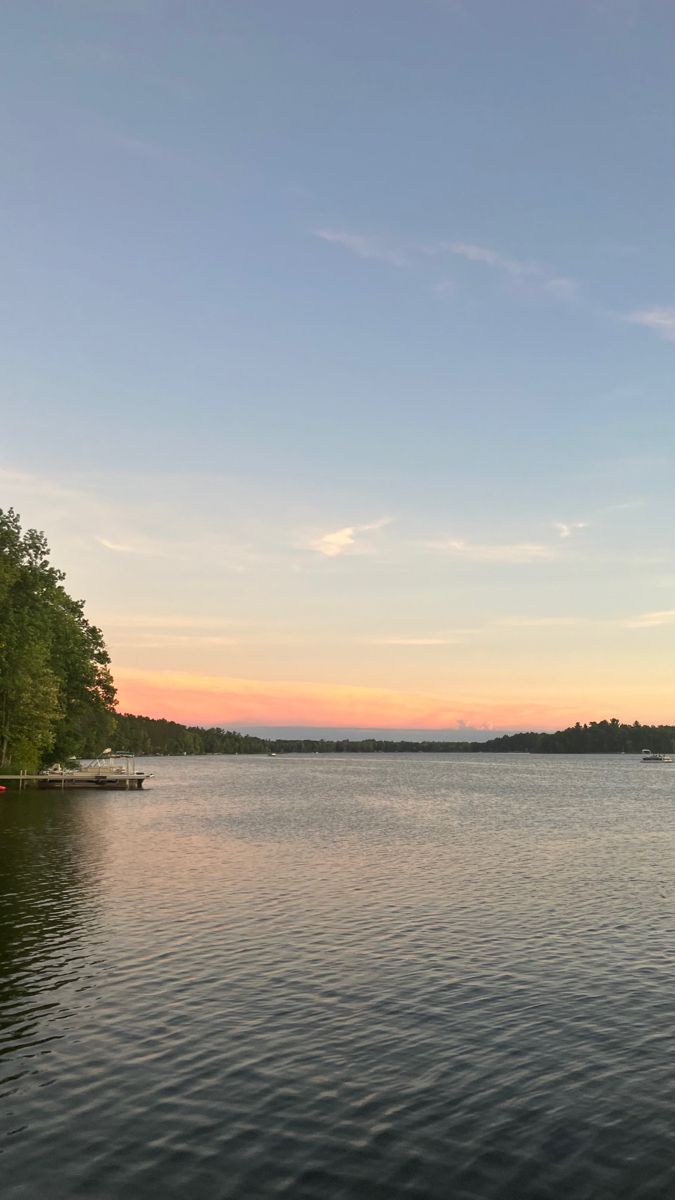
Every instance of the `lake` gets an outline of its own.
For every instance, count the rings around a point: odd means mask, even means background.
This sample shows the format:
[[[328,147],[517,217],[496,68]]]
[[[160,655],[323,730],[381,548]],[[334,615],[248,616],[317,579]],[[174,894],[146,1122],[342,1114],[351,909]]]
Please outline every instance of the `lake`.
[[[675,1194],[675,766],[646,766],[633,756],[339,755],[144,760],[155,776],[143,792],[10,793],[0,799],[0,1176],[3,1200],[174,1200],[406,1200],[663,1199]]]

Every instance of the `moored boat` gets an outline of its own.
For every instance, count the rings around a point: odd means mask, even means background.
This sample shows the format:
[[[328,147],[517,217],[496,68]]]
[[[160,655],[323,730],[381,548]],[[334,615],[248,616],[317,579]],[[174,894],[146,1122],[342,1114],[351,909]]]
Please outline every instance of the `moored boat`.
[[[672,763],[673,759],[670,755],[658,752],[654,752],[649,749],[643,749],[642,754],[642,762],[647,763]]]
[[[89,760],[70,759],[63,767],[59,762],[39,773],[37,780],[38,786],[49,788],[97,787],[123,789],[140,789],[146,779],[151,778],[151,774],[136,770],[134,755],[128,752],[106,749],[97,758]]]

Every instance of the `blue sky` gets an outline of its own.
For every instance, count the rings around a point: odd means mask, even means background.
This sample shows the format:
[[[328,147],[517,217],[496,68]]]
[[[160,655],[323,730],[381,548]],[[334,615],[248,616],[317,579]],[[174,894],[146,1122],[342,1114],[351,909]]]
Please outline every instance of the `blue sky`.
[[[361,689],[365,724],[453,722],[553,723],[567,715],[673,717],[666,658],[673,651],[673,364],[675,329],[673,141],[675,6],[662,0],[295,2],[183,2],[179,0],[25,0],[5,8],[0,53],[3,246],[0,499],[47,532],[57,560],[106,632],[125,698],[182,714],[277,723],[292,719],[331,723],[330,688],[345,699],[333,718],[351,726],[349,689]]]

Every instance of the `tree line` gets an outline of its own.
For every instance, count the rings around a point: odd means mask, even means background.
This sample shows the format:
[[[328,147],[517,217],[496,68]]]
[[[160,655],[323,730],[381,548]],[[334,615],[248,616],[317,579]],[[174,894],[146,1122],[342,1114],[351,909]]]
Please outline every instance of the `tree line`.
[[[314,740],[310,739],[278,740],[269,743],[270,749],[277,753],[366,753],[370,752],[391,753],[401,752],[412,753],[474,753],[509,752],[558,754],[569,753],[639,753],[644,748],[666,753],[675,751],[675,726],[665,725],[623,724],[616,717],[572,726],[556,732],[525,732],[499,736],[483,741],[414,741],[374,739],[352,740]]]
[[[614,717],[596,722],[579,723],[557,732],[527,732],[501,736],[471,748],[477,750],[557,754],[566,753],[639,753],[644,748],[663,753],[675,751],[675,725],[647,725],[636,721],[631,724],[624,724]]]
[[[138,754],[324,754],[345,753],[489,753],[500,752],[562,754],[569,753],[639,753],[645,747],[661,752],[675,751],[675,726],[661,725],[623,724],[616,718],[572,726],[556,732],[526,732],[504,735],[484,741],[415,741],[388,739],[264,739],[218,728],[207,729],[139,716],[117,716],[115,745]]]

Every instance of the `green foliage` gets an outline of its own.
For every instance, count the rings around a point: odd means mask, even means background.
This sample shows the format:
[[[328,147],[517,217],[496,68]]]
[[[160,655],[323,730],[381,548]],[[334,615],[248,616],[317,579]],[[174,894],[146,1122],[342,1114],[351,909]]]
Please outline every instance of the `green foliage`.
[[[116,716],[114,733],[110,743],[116,750],[127,750],[135,754],[146,755],[248,754],[267,754],[269,744],[262,739],[216,728],[189,727],[171,721],[127,714]]]
[[[269,742],[269,749],[276,754],[293,753],[321,754],[326,753],[400,753],[464,752],[483,748],[480,743],[431,741],[415,742],[400,740],[376,739],[320,739],[300,738],[298,739],[280,739]]]
[[[0,512],[0,766],[34,770],[48,755],[62,757],[99,752],[113,726],[115,691],[109,669],[109,659],[100,631],[86,621],[82,602],[71,599],[63,586],[63,573],[49,565],[49,550],[44,535],[34,530],[22,531],[18,515],[11,509]]]
[[[662,753],[671,753],[675,748],[675,726],[663,725],[643,725],[636,721],[630,725],[622,723],[616,717],[599,721],[575,725],[553,733],[520,733],[493,739],[476,748],[488,751],[516,751],[536,753],[639,753],[644,747]]]

